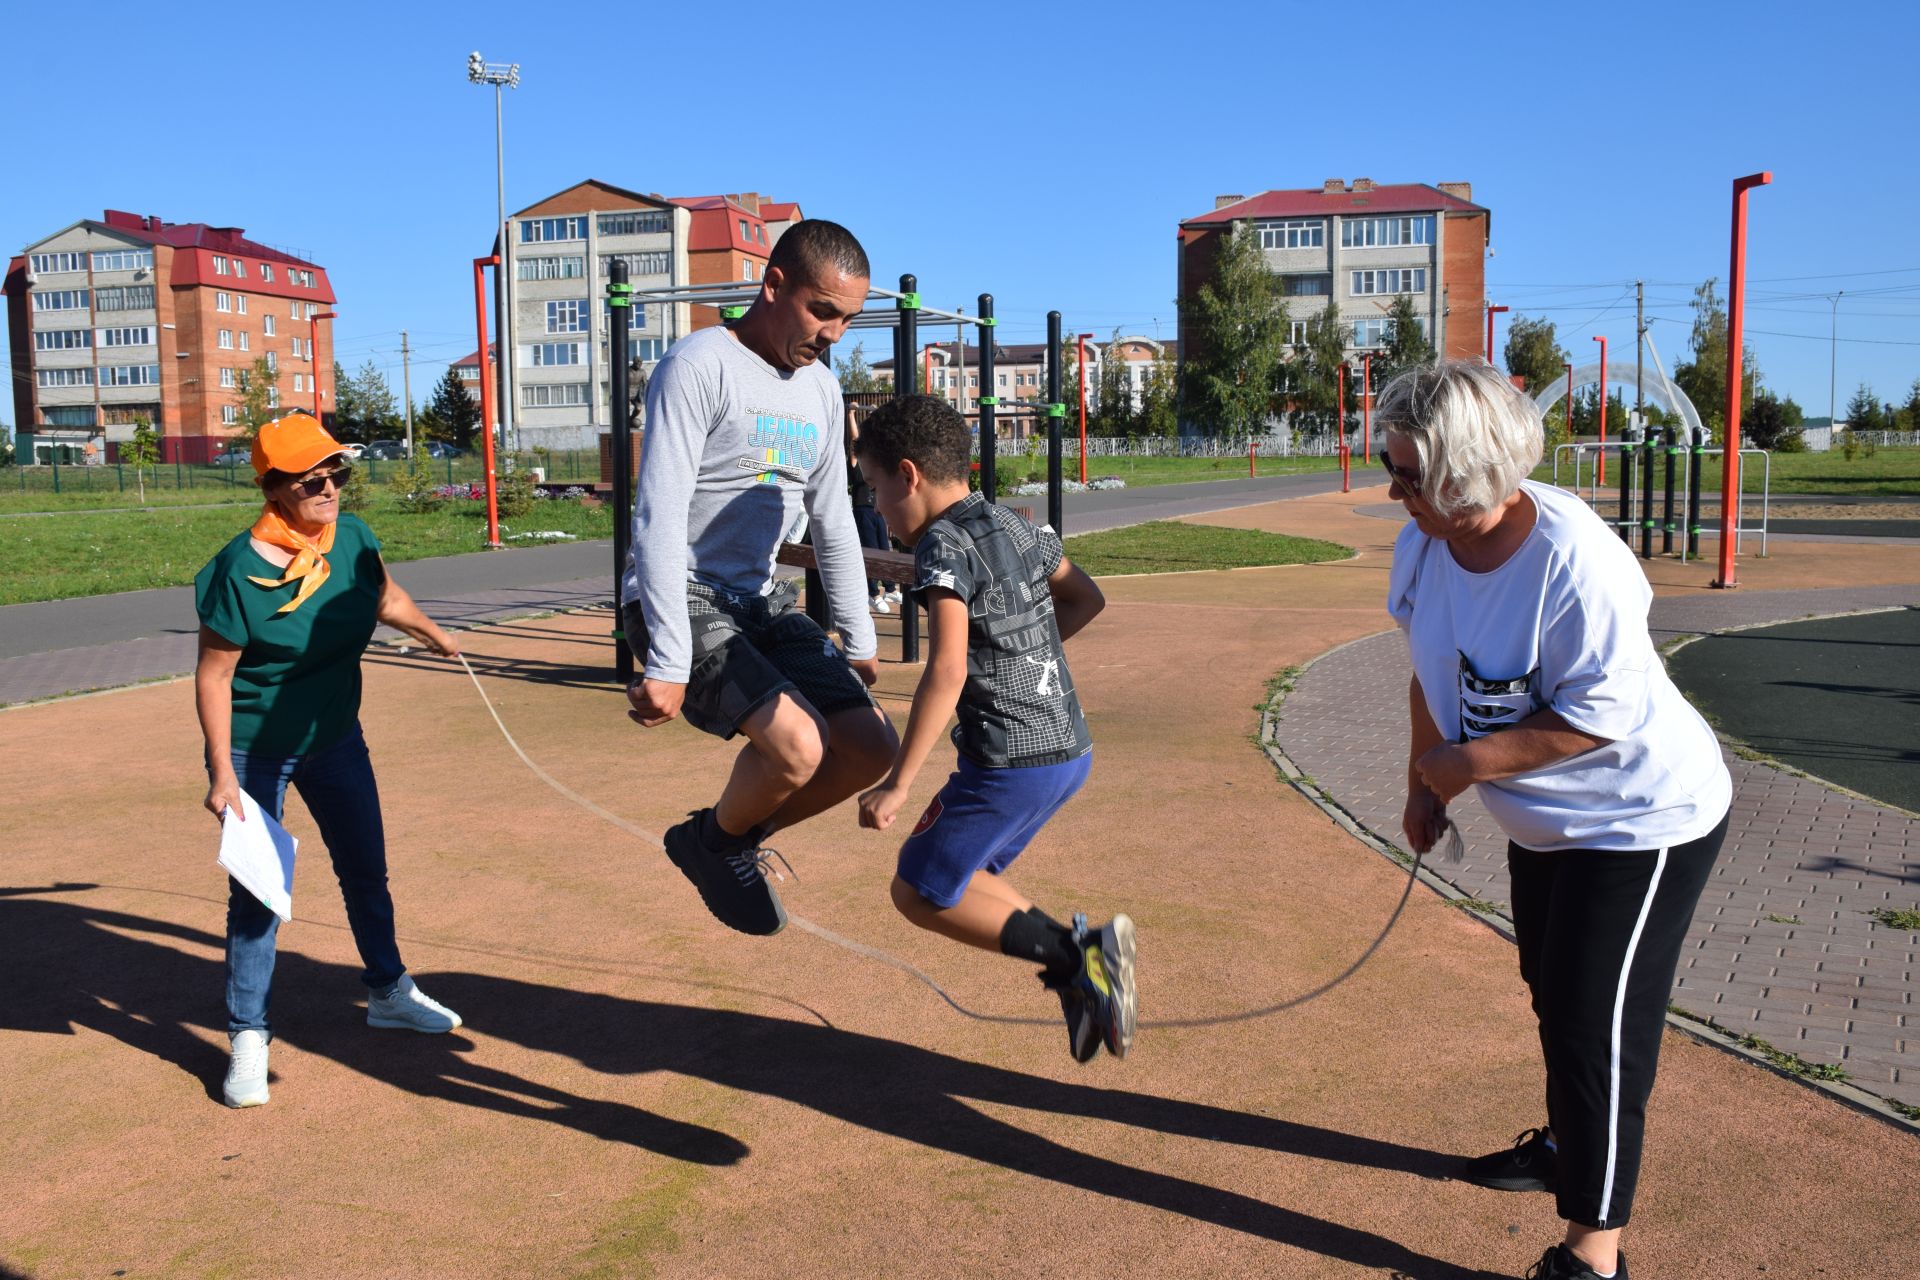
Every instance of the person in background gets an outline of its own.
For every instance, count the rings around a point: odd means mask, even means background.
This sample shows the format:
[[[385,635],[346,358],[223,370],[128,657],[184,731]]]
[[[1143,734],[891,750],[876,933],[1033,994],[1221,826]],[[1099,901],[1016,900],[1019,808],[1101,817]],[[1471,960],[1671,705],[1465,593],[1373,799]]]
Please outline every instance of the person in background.
[[[876,508],[872,487],[861,473],[854,456],[859,433],[859,411],[850,404],[847,410],[846,451],[848,462],[851,499],[856,527],[863,547],[884,551],[892,549],[887,522]],[[873,613],[889,614],[893,605],[903,601],[898,583],[869,578],[868,587]]]
[[[345,449],[309,414],[294,411],[261,427],[251,458],[266,503],[252,526],[232,539],[198,572],[194,584],[200,627],[195,699],[205,742],[209,786],[204,806],[216,816],[244,813],[242,790],[278,821],[289,782],[301,793],[332,859],[368,991],[368,1025],[443,1033],[461,1025],[461,1017],[426,996],[405,969],[397,945],[378,790],[358,716],[361,693],[360,660],[377,624],[392,625],[443,656],[457,656],[457,646],[388,574],[372,531],[358,517],[339,511],[339,495],[350,473]],[[232,1055],[222,1097],[233,1108],[268,1102],[269,1008],[279,918],[250,892],[230,877],[226,937],[227,1006]]]

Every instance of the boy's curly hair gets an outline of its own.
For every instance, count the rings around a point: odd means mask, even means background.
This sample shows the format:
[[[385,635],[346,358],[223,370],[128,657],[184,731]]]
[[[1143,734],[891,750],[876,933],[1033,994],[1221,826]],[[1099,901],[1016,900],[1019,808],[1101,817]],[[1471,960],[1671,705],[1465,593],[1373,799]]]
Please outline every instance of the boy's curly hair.
[[[943,399],[926,395],[914,395],[885,402],[862,420],[856,455],[873,460],[893,472],[903,459],[910,459],[930,481],[966,481],[971,463],[971,434],[965,419]]]

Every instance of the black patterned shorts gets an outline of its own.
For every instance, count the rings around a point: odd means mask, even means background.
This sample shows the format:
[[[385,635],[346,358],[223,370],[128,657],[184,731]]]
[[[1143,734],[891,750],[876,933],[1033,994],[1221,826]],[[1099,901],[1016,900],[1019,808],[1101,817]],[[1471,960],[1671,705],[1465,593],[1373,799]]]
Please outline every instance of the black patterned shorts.
[[[875,706],[867,688],[820,626],[797,607],[797,588],[790,580],[777,584],[767,596],[732,596],[697,583],[688,583],[687,594],[693,657],[682,714],[693,727],[728,740],[751,713],[782,692],[792,691],[824,717],[849,709]],[[623,619],[628,644],[643,663],[649,645],[643,615],[637,601],[626,604]]]

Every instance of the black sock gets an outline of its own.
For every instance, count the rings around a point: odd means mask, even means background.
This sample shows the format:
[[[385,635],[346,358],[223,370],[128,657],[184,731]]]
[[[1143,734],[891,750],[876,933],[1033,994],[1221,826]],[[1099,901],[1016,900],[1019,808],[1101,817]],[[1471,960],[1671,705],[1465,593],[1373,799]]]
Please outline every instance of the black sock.
[[[697,833],[702,844],[712,850],[732,851],[747,847],[754,843],[754,831],[739,836],[728,832],[718,823],[714,809],[706,809],[701,811],[698,821]]]
[[[1069,979],[1079,974],[1083,961],[1079,948],[1074,943],[1069,929],[1034,907],[1011,916],[1004,926],[1000,938],[1000,948],[1004,954],[1042,964],[1044,979]]]

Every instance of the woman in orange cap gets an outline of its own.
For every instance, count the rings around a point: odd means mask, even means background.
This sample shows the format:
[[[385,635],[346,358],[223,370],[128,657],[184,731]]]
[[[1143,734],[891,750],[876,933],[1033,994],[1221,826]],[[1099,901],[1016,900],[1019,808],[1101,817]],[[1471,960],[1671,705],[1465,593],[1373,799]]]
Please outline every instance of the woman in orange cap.
[[[265,503],[257,520],[204,565],[194,581],[200,624],[196,692],[211,782],[204,805],[218,817],[230,806],[242,814],[242,789],[278,821],[289,781],[299,790],[331,855],[369,992],[368,1021],[371,1026],[444,1033],[461,1024],[459,1016],[424,995],[407,974],[398,952],[377,787],[358,720],[361,657],[377,624],[392,625],[443,656],[457,656],[457,646],[387,574],[377,540],[365,522],[339,510],[339,494],[349,474],[347,451],[311,415],[295,411],[261,427],[251,455]],[[278,917],[236,881],[230,880],[227,925],[227,999],[232,1056],[223,1099],[236,1108],[267,1102],[268,1013]]]

